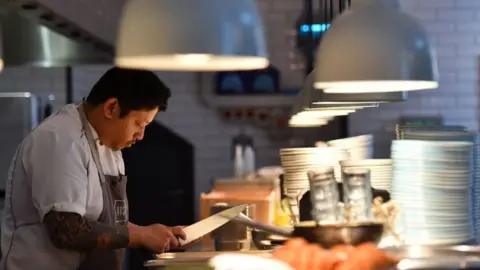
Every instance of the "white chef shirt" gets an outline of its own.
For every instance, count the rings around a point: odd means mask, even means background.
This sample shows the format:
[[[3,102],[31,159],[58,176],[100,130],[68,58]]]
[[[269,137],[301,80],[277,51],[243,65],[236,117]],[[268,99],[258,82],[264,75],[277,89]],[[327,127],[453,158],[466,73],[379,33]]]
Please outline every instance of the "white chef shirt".
[[[46,120],[27,136],[19,148],[11,166],[7,182],[5,204],[2,220],[1,241],[2,260],[0,262],[0,270],[46,269],[53,270],[59,270],[76,269],[81,260],[81,253],[57,249],[52,244],[42,222],[45,215],[52,210],[56,211],[73,212],[94,220],[98,219],[103,209],[103,200],[100,180],[80,118],[76,105],[71,104],[64,107]],[[124,164],[120,151],[114,151],[100,144],[98,140],[98,135],[94,132],[94,137],[97,141],[101,163],[105,174],[114,175],[124,174]]]

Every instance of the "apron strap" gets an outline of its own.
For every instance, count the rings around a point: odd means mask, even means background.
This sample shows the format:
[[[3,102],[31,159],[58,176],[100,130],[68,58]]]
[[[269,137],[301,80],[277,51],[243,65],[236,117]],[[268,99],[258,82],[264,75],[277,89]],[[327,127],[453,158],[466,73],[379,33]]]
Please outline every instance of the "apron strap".
[[[88,121],[84,110],[83,103],[77,107],[77,109],[79,113],[83,128],[84,128],[86,137],[92,153],[93,159],[99,173],[100,180],[102,184],[106,183],[106,179],[100,159],[98,148],[94,138],[93,135],[90,125]]]

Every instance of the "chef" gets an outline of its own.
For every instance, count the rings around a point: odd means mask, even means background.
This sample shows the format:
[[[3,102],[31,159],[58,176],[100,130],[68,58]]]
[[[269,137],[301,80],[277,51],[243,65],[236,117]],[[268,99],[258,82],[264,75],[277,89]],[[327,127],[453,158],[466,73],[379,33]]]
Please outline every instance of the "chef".
[[[93,87],[85,101],[81,105],[68,104],[43,122],[27,136],[19,147],[12,162],[7,183],[5,203],[2,220],[0,270],[24,270],[37,269],[60,270],[121,270],[125,248],[145,247],[157,253],[164,252],[172,248],[180,248],[178,238],[186,238],[181,226],[169,227],[159,224],[139,226],[128,222],[128,203],[125,192],[127,179],[120,150],[143,138],[145,127],[152,122],[158,111],[165,111],[171,92],[151,71],[130,70],[113,68],[105,73]]]

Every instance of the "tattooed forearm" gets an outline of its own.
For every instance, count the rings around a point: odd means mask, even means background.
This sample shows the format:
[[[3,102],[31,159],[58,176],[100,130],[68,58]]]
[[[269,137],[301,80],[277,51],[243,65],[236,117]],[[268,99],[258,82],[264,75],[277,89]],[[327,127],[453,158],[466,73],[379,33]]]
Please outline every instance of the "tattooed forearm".
[[[56,212],[52,211],[47,214],[44,219],[44,223],[52,242],[57,248],[73,250],[81,252],[86,252],[98,249],[114,249],[127,247],[129,242],[129,232],[127,226],[112,226],[103,224],[84,218],[78,214],[65,212]]]

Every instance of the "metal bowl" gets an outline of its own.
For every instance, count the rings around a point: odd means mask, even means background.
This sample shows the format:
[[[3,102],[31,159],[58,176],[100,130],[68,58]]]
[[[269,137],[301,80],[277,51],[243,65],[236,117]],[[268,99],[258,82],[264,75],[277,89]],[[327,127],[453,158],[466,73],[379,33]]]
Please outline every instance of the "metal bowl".
[[[288,239],[289,238],[284,238],[284,239],[273,237],[273,235],[267,232],[258,230],[253,230],[251,231],[252,237],[252,239],[255,246],[258,250],[271,250],[275,248],[284,244]]]
[[[384,231],[384,223],[376,221],[360,222],[353,222],[329,224],[319,224],[313,221],[303,222],[296,225],[293,233],[293,237],[301,237],[311,243],[316,243],[327,249],[337,245],[358,245],[364,243],[371,243],[378,244],[380,241]]]

